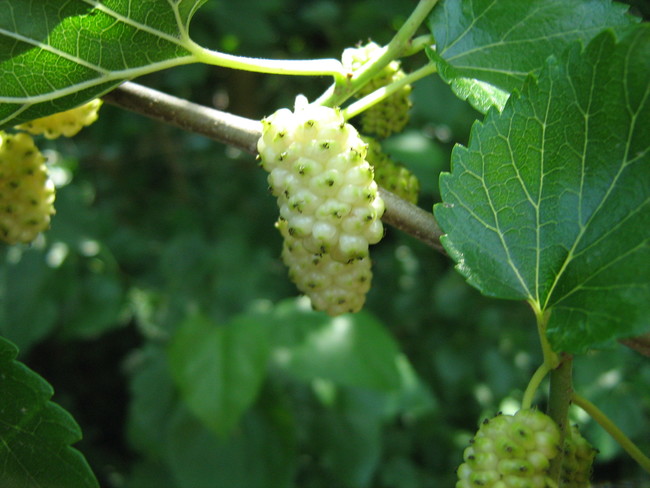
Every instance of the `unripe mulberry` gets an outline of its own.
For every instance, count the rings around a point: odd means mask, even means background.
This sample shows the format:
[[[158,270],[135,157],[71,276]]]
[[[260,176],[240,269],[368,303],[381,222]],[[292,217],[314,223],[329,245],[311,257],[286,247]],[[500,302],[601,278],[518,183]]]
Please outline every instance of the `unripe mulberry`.
[[[372,134],[384,139],[393,133],[401,132],[408,122],[411,103],[409,96],[411,91],[411,85],[407,84],[399,90],[363,112],[361,118],[361,131],[366,134]],[[342,55],[342,64],[352,72],[358,71],[366,63],[372,60],[381,54],[382,47],[372,41],[367,44],[356,48],[346,48]],[[356,96],[362,97],[403,78],[405,75],[398,61],[393,60],[387,66],[360,89]]]
[[[597,450],[588,443],[581,435],[577,427],[573,426],[570,433],[568,431],[565,440],[561,474],[562,488],[588,488],[590,485],[590,480],[593,463]]]
[[[47,139],[54,139],[63,135],[66,137],[71,137],[75,135],[85,126],[92,124],[98,118],[98,111],[102,104],[101,99],[95,99],[78,107],[27,122],[17,126],[16,129],[23,130],[35,135],[39,135],[43,134]]]
[[[404,166],[393,161],[387,154],[382,151],[380,142],[370,137],[361,137],[368,144],[367,161],[373,166],[374,172],[374,178],[378,185],[394,193],[404,199],[414,204],[418,201],[420,187],[418,178],[413,174]]]
[[[300,240],[295,238],[289,233],[287,221],[281,219],[276,225],[284,237],[282,256],[283,261],[289,269],[289,276],[299,289],[309,297],[315,310],[324,311],[332,316],[348,313],[358,312],[363,306],[372,279],[371,262],[369,257],[362,258],[345,263],[338,262],[332,259],[329,254],[315,254],[306,250]]]
[[[32,137],[24,133],[20,133],[13,135],[0,132],[0,240],[10,244],[29,243],[41,232],[49,227],[51,216],[54,212],[53,202],[55,197],[54,186],[48,176],[44,162],[45,158],[34,144]]]
[[[287,221],[287,232],[312,254],[327,254],[335,261],[343,263],[368,257],[368,247],[383,238],[383,227],[380,219],[384,211],[384,204],[378,194],[378,187],[374,180],[372,167],[365,159],[367,148],[355,128],[345,122],[339,110],[320,106],[301,104],[299,100],[295,112],[283,108],[263,120],[263,133],[257,144],[262,167],[270,172],[268,180],[271,191],[277,197],[281,218]]]
[[[559,454],[560,431],[551,418],[536,410],[521,410],[514,415],[499,415],[484,422],[480,427],[471,444],[464,452],[464,463],[459,467],[456,488],[545,488],[553,486],[547,475],[551,460]]]

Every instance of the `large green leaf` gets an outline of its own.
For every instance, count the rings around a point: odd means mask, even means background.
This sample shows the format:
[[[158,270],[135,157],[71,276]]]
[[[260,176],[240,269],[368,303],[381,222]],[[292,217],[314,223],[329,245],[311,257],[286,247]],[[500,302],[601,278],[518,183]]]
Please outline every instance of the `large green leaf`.
[[[188,319],[174,336],[169,348],[169,357],[173,377],[189,409],[208,426],[221,435],[228,433],[235,426],[244,412],[254,401],[265,375],[269,349],[266,324],[254,318],[243,317],[235,319],[225,326],[217,326],[199,315]]]
[[[250,410],[243,418],[240,427],[226,438],[218,437],[183,409],[179,409],[169,423],[166,445],[167,451],[166,456],[178,487],[183,488],[213,487],[226,488],[289,488],[293,486],[296,457],[295,444],[296,440],[291,417],[287,417],[284,412],[273,407],[269,408]]]
[[[366,312],[348,314],[333,318],[323,313],[317,313],[301,308],[299,302],[291,301],[276,307],[275,314],[276,364],[303,381],[322,379],[334,382],[338,385],[388,391],[399,390],[402,386],[400,367],[403,356],[397,344],[387,331],[382,323]]]
[[[474,125],[468,148],[456,147],[452,156],[452,172],[441,176],[443,203],[436,206],[435,213],[446,234],[444,245],[470,283],[489,296],[527,300],[540,312],[551,311],[547,329],[554,348],[576,353],[650,328],[650,137],[650,24],[633,29],[618,45],[610,31],[598,36],[583,53],[576,44],[558,60],[550,59],[537,84],[531,77],[520,97],[511,100],[502,113],[490,112],[484,123]]]
[[[625,14],[627,7],[604,0],[446,0],[432,12],[428,25],[436,40],[436,54],[432,57],[437,63],[442,78],[449,82],[457,95],[463,99],[467,99],[478,109],[485,112],[491,103],[502,109],[503,94],[499,89],[509,93],[521,86],[528,73],[537,72],[550,54],[559,54],[572,42],[578,40],[586,43],[605,28],[630,24],[634,20]]]
[[[56,299],[52,295],[52,284],[56,271],[46,265],[42,254],[34,249],[23,249],[19,247],[12,247],[3,254],[0,263],[0,334],[18,346],[23,353],[49,333],[55,326],[58,313],[58,305]]]
[[[142,454],[156,459],[161,457],[164,444],[165,430],[160,427],[166,424],[178,400],[173,382],[171,378],[166,354],[163,348],[150,345],[133,354],[137,366],[134,370],[129,384],[130,396],[126,434],[132,447],[136,449]]]
[[[53,391],[50,385],[23,364],[15,360],[18,350],[14,345],[0,337],[0,485],[4,488],[44,488],[49,487],[94,488],[99,486],[93,474],[81,453],[69,446],[81,440],[81,430],[72,417],[58,405],[50,401]]]
[[[333,475],[337,481],[334,486],[362,487],[369,486],[380,459],[383,445],[382,430],[384,420],[381,394],[357,389],[342,389],[337,392],[335,401],[330,407],[318,412],[314,417],[312,428],[316,451],[321,462]]]
[[[0,114],[0,128],[70,108],[105,93],[123,81],[153,71],[195,61],[189,50],[191,44],[188,33],[189,23],[194,13],[206,0],[69,0],[0,0]]]

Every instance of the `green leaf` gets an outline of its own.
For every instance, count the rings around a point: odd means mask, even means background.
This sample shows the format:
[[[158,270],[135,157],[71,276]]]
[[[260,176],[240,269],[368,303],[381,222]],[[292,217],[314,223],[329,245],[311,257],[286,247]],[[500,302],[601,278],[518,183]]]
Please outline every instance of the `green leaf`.
[[[436,40],[437,60],[441,77],[448,82],[459,96],[472,102],[479,101],[474,107],[482,111],[491,90],[500,89],[509,93],[520,87],[528,74],[539,71],[550,54],[559,54],[571,43],[578,40],[585,44],[605,28],[629,25],[634,19],[624,13],[628,7],[605,0],[514,0],[445,0],[432,14],[429,20],[429,27]],[[494,101],[497,107],[500,97]]]
[[[123,310],[124,292],[119,282],[114,275],[103,271],[89,271],[85,269],[80,269],[76,278],[69,279],[70,286],[66,298],[59,304],[65,324],[61,334],[66,338],[87,338],[98,337],[104,332],[120,325],[122,321],[120,316]],[[77,267],[73,263],[70,267]]]
[[[381,323],[368,313],[349,314],[333,318],[321,313],[302,310],[298,307],[280,306],[276,313],[277,324],[273,328],[277,334],[278,351],[275,355],[279,365],[298,378],[308,381],[323,379],[331,381],[338,385],[390,391],[399,389],[402,383],[399,365],[402,355],[397,344]]]
[[[0,337],[0,485],[4,488],[41,488],[59,486],[75,488],[91,488],[100,487],[86,461],[79,451],[69,446],[81,440],[81,430],[72,417],[58,405],[50,401],[53,391],[50,385],[23,364],[15,360],[18,350],[14,345]]]
[[[650,122],[650,25],[641,25],[616,44],[611,31],[598,36],[583,53],[576,44],[558,60],[550,59],[537,84],[532,78],[525,84],[521,97],[512,97],[501,114],[491,111],[483,124],[474,125],[468,148],[458,146],[452,153],[452,172],[441,176],[442,203],[434,211],[447,236],[442,239],[446,248],[470,283],[489,296],[529,301],[538,312],[551,311],[547,332],[553,346],[558,351],[578,352],[647,330],[650,308]]]
[[[179,488],[215,487],[232,488],[289,488],[294,486],[293,481],[296,457],[295,446],[295,434],[292,427],[281,414],[277,414],[273,408],[250,410],[242,420],[241,427],[226,438],[220,438],[181,408],[171,420],[167,442],[167,458]]]
[[[55,0],[0,0],[0,68],[0,128],[68,109],[105,93],[123,81],[150,72],[194,61],[188,31],[191,17],[206,0],[143,0],[136,2],[129,0],[73,0],[62,2]]]
[[[134,463],[124,484],[124,488],[178,488],[178,485],[174,483],[173,478],[167,466],[160,461],[145,461],[139,460]]]
[[[266,324],[256,319],[243,316],[234,320],[225,326],[216,326],[204,317],[194,316],[185,321],[171,341],[168,352],[173,377],[188,408],[217,434],[224,435],[231,431],[237,424],[241,416],[255,399],[265,376],[269,349]]]
[[[495,86],[489,83],[473,78],[464,77],[451,65],[435,51],[431,49],[427,49],[427,55],[437,64],[438,72],[443,80],[448,83],[458,98],[468,101],[471,106],[482,113],[486,113],[492,107],[496,107],[500,112],[504,107],[510,93]]]
[[[319,458],[324,467],[335,476],[338,481],[335,486],[362,487],[369,486],[381,456],[382,448],[382,434],[383,418],[379,393],[360,390],[342,389],[337,392],[335,405],[315,415],[312,435]]]
[[[166,425],[178,400],[173,382],[171,378],[166,354],[163,348],[149,345],[131,356],[138,361],[130,381],[129,387],[131,400],[128,406],[128,419],[126,433],[131,446],[144,455],[157,459],[161,457],[164,443],[165,430],[160,427]]]
[[[0,334],[18,346],[23,353],[48,334],[55,326],[58,313],[57,302],[51,292],[55,274],[54,270],[46,265],[43,254],[34,248],[27,249],[15,246],[4,252],[0,264]]]

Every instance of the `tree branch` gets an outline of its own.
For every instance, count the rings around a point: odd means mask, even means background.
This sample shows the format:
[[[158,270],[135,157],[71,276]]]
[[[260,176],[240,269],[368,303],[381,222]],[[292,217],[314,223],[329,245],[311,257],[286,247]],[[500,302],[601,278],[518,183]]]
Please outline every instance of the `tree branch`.
[[[175,126],[187,131],[194,132],[253,154],[257,154],[256,144],[261,134],[261,122],[238,116],[194,103],[132,82],[126,82],[116,89],[102,97],[106,102]],[[384,200],[386,209],[382,219],[386,223],[418,239],[436,250],[445,253],[439,239],[442,233],[432,213],[424,210],[408,202],[387,190],[380,188],[380,196]]]
[[[207,107],[131,82],[126,82],[116,89],[102,96],[105,101],[120,107],[177,127],[190,132],[197,133],[218,141],[235,147],[252,154],[257,154],[256,144],[261,132],[261,123],[257,121]]]

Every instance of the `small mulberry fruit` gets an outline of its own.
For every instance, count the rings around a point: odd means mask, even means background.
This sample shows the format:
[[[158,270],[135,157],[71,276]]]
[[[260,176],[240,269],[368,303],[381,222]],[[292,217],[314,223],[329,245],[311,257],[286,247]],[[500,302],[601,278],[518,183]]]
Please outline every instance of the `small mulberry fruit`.
[[[409,96],[411,91],[411,85],[406,85],[388,97],[363,112],[361,116],[361,129],[362,133],[375,135],[381,138],[385,138],[394,133],[401,132],[408,122],[411,103]],[[359,70],[364,64],[378,56],[382,48],[374,42],[370,42],[365,45],[355,48],[348,48],[343,51],[341,64],[353,72]],[[362,97],[369,94],[404,77],[406,73],[400,68],[400,62],[393,60],[383,70],[360,89],[356,96]]]
[[[527,409],[518,411],[515,415],[499,415],[484,422],[480,427],[471,444],[464,452],[464,462],[457,471],[458,477],[456,488],[546,488],[553,486],[547,475],[551,460],[559,454],[560,431],[551,418],[536,410]]]
[[[378,185],[394,193],[404,199],[414,204],[418,201],[420,186],[418,178],[414,175],[403,165],[394,162],[387,154],[382,151],[380,142],[370,137],[361,137],[368,144],[367,161],[374,167],[374,178]]]
[[[57,113],[21,124],[15,127],[16,129],[23,130],[35,135],[43,135],[49,139],[54,139],[63,135],[66,137],[71,137],[77,134],[82,128],[91,124],[98,118],[98,111],[102,104],[102,99],[94,99],[78,107],[65,111]]]
[[[9,244],[28,243],[35,239],[38,234],[49,227],[51,217],[54,213],[53,203],[55,196],[54,186],[48,175],[44,162],[45,158],[35,145],[32,137],[25,133],[18,133],[14,135],[0,132],[0,239]]]
[[[561,476],[562,484],[562,488],[588,488],[590,485],[590,480],[593,462],[597,452],[580,433],[577,427],[573,426],[565,439]]]

